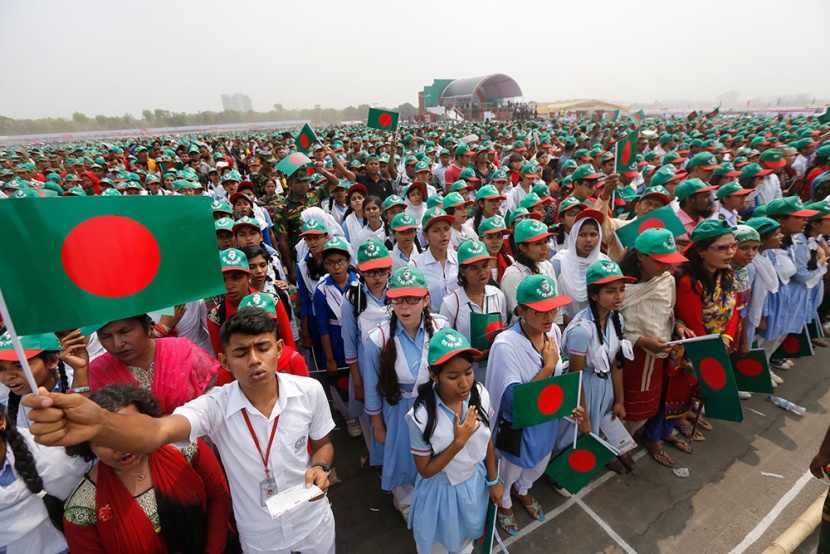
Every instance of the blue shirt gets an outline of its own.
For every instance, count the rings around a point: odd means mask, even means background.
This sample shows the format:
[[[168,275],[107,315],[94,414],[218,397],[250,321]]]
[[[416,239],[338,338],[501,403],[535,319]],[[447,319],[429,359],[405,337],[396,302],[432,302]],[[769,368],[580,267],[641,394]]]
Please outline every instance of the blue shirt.
[[[342,312],[342,299],[338,301],[340,304],[339,309],[336,313],[330,305],[322,287],[334,287],[342,294],[348,289],[351,284],[357,281],[357,275],[350,270],[348,282],[342,287],[336,284],[329,274],[320,281],[313,297],[314,311],[314,323],[320,336],[328,335],[331,345],[332,352],[339,367],[345,366],[344,345],[340,326],[340,312]]]
[[[341,313],[341,330],[343,342],[345,359],[347,364],[352,364],[364,359],[364,354],[365,346],[361,338],[361,332],[358,323],[357,316],[354,315],[354,305],[346,298],[344,298]],[[384,306],[386,297],[385,292],[380,299],[376,298],[369,290],[365,283],[361,283],[362,292],[365,296],[367,304],[370,302],[378,306]]]

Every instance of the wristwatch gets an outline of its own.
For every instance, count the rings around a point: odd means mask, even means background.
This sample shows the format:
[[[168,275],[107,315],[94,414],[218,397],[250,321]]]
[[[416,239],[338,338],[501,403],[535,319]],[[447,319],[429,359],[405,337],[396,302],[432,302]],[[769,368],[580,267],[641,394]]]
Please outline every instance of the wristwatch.
[[[320,467],[321,468],[326,472],[327,476],[330,474],[331,470],[331,466],[321,462],[317,462],[319,463],[316,463],[311,466],[312,468],[316,467]]]

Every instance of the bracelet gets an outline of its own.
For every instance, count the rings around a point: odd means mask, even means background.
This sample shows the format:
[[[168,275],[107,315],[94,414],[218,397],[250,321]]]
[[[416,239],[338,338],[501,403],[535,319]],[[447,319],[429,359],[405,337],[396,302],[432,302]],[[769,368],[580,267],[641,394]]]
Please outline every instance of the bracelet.
[[[730,339],[729,340],[733,342],[734,342],[734,338],[731,336],[727,334],[724,333],[720,335],[724,338]]]
[[[70,388],[66,390],[66,394],[83,393],[88,393],[92,390],[88,385],[84,387]]]
[[[501,481],[500,477],[497,476],[493,481],[490,481],[486,480],[485,483],[488,488],[497,484]]]

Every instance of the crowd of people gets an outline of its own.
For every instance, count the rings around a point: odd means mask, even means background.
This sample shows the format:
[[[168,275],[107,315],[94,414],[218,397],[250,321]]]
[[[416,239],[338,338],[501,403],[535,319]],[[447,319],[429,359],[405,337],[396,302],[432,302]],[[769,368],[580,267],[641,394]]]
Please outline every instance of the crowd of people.
[[[298,152],[298,136],[286,132],[144,138],[108,143],[26,145],[0,152],[0,194],[8,203],[57,196],[210,196],[225,293],[156,313],[136,314],[99,326],[21,338],[41,396],[34,396],[7,335],[0,342],[0,379],[7,396],[0,412],[0,552],[335,552],[335,519],[324,495],[272,520],[267,499],[297,486],[327,488],[336,458],[330,435],[338,413],[349,436],[364,441],[368,460],[411,530],[418,552],[466,552],[483,532],[488,504],[496,504],[499,529],[512,536],[519,531],[514,509],[543,521],[546,510],[530,492],[556,454],[568,448],[575,432],[600,434],[603,421],[618,418],[642,443],[654,465],[638,468],[629,452],[616,457],[607,467],[618,474],[672,467],[715,427],[704,415],[696,373],[678,340],[717,333],[731,354],[763,348],[775,388],[794,363],[775,354],[787,336],[824,321],[830,222],[830,126],[804,117],[716,116],[708,118],[602,122],[545,120],[407,125],[394,134],[360,127],[327,127],[306,153]],[[581,401],[570,417],[513,430],[515,386],[581,371]],[[676,213],[684,233],[650,227],[625,246],[616,232],[667,205]],[[616,173],[615,144],[639,128],[638,148],[629,165]],[[554,478],[546,480],[559,494],[570,495]]]

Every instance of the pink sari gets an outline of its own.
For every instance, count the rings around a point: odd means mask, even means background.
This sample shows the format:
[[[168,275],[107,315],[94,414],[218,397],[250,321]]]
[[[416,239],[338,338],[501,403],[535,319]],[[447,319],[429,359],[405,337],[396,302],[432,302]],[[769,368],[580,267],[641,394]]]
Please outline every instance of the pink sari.
[[[218,372],[220,365],[216,359],[186,338],[156,338],[155,343],[155,353],[151,391],[160,402],[164,414],[170,414],[176,408],[204,393],[207,387]],[[107,352],[91,362],[89,370],[89,382],[94,391],[110,384],[123,384],[138,385],[129,368],[117,357]]]

